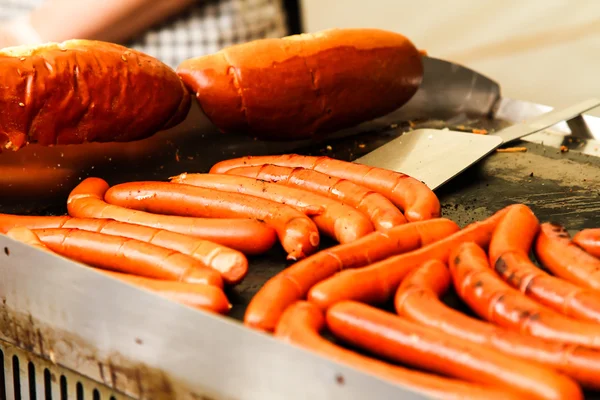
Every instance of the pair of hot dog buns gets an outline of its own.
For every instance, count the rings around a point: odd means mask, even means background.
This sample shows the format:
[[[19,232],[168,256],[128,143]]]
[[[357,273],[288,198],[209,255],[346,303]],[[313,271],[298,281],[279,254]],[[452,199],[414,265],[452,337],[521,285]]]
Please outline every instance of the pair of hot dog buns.
[[[223,132],[247,134],[266,139],[298,139],[331,132],[384,115],[400,107],[413,96],[421,82],[423,71],[420,53],[408,39],[395,33],[371,29],[335,29],[312,34],[295,35],[279,39],[264,39],[230,47],[213,54],[185,61],[175,71],[151,56],[114,44],[96,41],[76,40],[33,47],[16,47],[0,50],[0,63],[3,72],[0,76],[0,149],[17,150],[28,143],[47,145],[139,140],[184,121],[190,107],[190,91],[194,93],[205,114]]]

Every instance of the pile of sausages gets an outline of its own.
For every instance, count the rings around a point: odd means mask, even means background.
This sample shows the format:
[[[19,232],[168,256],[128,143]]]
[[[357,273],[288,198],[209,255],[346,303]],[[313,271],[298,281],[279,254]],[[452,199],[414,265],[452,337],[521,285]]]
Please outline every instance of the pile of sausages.
[[[224,314],[231,308],[223,288],[240,283],[248,272],[247,256],[265,253],[278,241],[293,264],[268,280],[249,304],[244,319],[245,325],[362,370],[436,398],[513,399],[583,399],[583,388],[600,391],[600,229],[585,229],[572,238],[561,225],[540,222],[527,206],[516,203],[461,229],[456,223],[440,216],[440,204],[434,193],[418,180],[396,172],[320,157],[284,155],[240,158],[219,162],[206,174],[184,173],[165,182],[132,182],[111,186],[97,177],[84,180],[68,195],[68,216],[49,217],[0,215],[0,231],[14,238],[80,262],[112,276],[192,306]],[[449,307],[440,299],[452,288],[478,318]],[[326,330],[342,343],[365,351],[360,354],[324,338]],[[320,235],[331,237],[340,244],[320,249]],[[535,265],[529,255],[532,249],[541,268]],[[395,313],[384,310],[392,302]]]

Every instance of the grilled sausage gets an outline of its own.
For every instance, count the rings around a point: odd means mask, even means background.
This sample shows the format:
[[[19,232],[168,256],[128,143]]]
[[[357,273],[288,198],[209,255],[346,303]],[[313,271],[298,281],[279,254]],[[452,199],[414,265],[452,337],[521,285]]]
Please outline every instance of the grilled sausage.
[[[442,332],[447,335],[488,347],[500,352],[555,369],[571,377],[588,389],[600,389],[600,351],[593,350],[576,345],[554,342],[507,330],[470,317],[445,305],[440,298],[447,290],[451,282],[450,272],[445,264],[437,260],[432,260],[426,262],[406,276],[395,295],[395,309],[398,314],[410,320]]]
[[[223,161],[214,165],[211,169],[210,173],[224,173],[231,169],[239,167],[258,166],[268,164],[291,167],[299,167],[314,170],[328,175],[347,180],[370,189],[383,195],[403,210],[408,221],[416,221],[439,217],[441,212],[439,200],[435,194],[423,183],[407,175],[384,169],[354,163],[346,162],[326,157],[317,157],[288,154],[289,155],[273,156],[244,157]]]
[[[600,325],[571,319],[536,302],[506,283],[494,273],[490,266],[485,253],[479,246],[473,243],[464,243],[453,251],[450,257],[449,265],[455,288],[457,293],[468,306],[480,317],[504,328],[541,338],[593,348],[600,349]]]
[[[400,34],[373,29],[333,29],[311,34],[296,35],[279,39],[264,39],[227,47],[216,53],[186,60],[176,70],[190,90],[195,93],[200,106],[208,117],[221,131],[246,134],[266,139],[286,140],[308,138],[314,135],[325,134],[384,115],[400,107],[414,95],[422,80],[423,68],[420,53],[409,40]]]
[[[287,187],[247,177],[219,174],[182,174],[171,179],[171,182],[228,192],[240,193],[263,198],[279,203],[289,205],[302,211],[306,209],[318,211],[310,216],[320,230],[340,243],[348,243],[374,231],[373,226],[366,216],[353,208],[331,199],[305,190]]]
[[[312,286],[341,270],[351,268],[357,268],[387,257],[391,255],[406,252],[444,238],[460,229],[453,221],[443,219],[431,220],[401,225],[384,232],[375,232],[351,243],[335,246],[321,251],[288,267],[267,281],[252,299],[245,313],[244,323],[254,329],[272,332],[285,309],[296,301],[304,299]]]
[[[444,335],[433,329],[422,326],[387,312],[357,302],[345,301],[332,306],[326,313],[327,326],[335,336],[354,345],[386,358],[459,379],[514,391],[529,399],[559,399],[563,400],[583,399],[582,389],[572,379],[550,369],[520,360],[470,342]]]
[[[540,232],[536,240],[535,245],[536,257],[550,272],[559,277],[583,287],[600,290],[600,260],[589,254],[571,241],[570,236],[564,227],[553,223],[545,223],[541,225]]]
[[[544,305],[573,318],[600,322],[600,293],[595,291],[581,288],[564,280],[550,275],[535,266],[530,260],[528,255],[533,241],[539,229],[539,222],[531,210],[526,205],[515,205],[495,230],[490,246],[490,258],[491,264],[499,275],[509,284]]]
[[[396,366],[352,352],[334,344],[321,337],[320,333],[325,327],[325,319],[321,310],[310,303],[303,301],[298,301],[287,308],[277,326],[275,336],[279,339],[310,350],[336,361],[409,388],[429,397],[447,400],[456,400],[468,398],[474,400],[483,400],[516,399],[515,394],[495,388],[491,388],[411,370]]]
[[[64,229],[46,229],[34,231],[42,243],[46,245],[51,251],[79,262],[100,268],[146,277],[159,279],[212,285],[223,289],[223,282],[218,272],[205,266],[197,260],[189,256],[170,250],[137,240],[74,229]]]
[[[31,230],[26,227],[19,226],[8,230],[5,235],[13,239],[45,251],[51,252],[46,245],[43,244],[35,233]]]
[[[28,46],[7,48],[0,51],[0,63],[3,67],[0,82],[0,147],[16,151],[28,143],[37,143],[45,145],[139,140],[183,121],[189,111],[191,97],[176,73],[165,64],[154,58],[132,49],[106,42],[83,40],[71,40],[61,43],[51,43],[33,47]]]
[[[200,238],[214,242],[250,255],[261,254],[269,250],[274,244],[276,240],[275,230],[263,223],[252,219],[230,219],[196,218],[160,215],[147,213],[107,204],[104,200],[104,196],[109,187],[106,181],[99,178],[87,178],[71,191],[68,199],[67,206],[69,215],[73,217],[110,219],[123,222],[156,228]]]
[[[15,226],[22,226],[32,229],[59,228],[68,228],[96,232],[114,236],[120,236],[149,243],[192,256],[207,266],[220,272],[223,279],[226,283],[231,285],[239,283],[245,276],[248,270],[248,262],[245,256],[240,252],[212,242],[186,235],[145,226],[119,222],[107,219],[91,218],[74,218],[67,216],[56,217],[52,216],[23,216],[4,214],[0,214],[0,232]]]
[[[232,218],[252,218],[264,221],[276,231],[283,247],[288,254],[288,259],[296,260],[314,252],[319,244],[319,234],[316,226],[307,216],[292,207],[269,200],[243,194],[222,192],[217,190],[201,188],[188,185],[162,182],[133,182],[116,185],[110,188],[105,195],[105,200],[111,204],[136,210],[191,217]]]
[[[265,165],[261,166],[232,168],[227,174],[249,177],[279,184],[289,187],[308,190],[337,200],[353,207],[369,217],[375,229],[384,231],[393,227],[407,222],[401,211],[382,195],[345,179],[338,178],[309,169],[287,167],[272,165]]]
[[[105,270],[102,270],[103,273],[136,286],[152,291],[173,301],[179,303],[195,308],[221,314],[225,314],[231,309],[231,305],[222,289],[212,285],[194,284],[184,282],[168,281],[147,278],[128,274]]]
[[[384,259],[364,268],[342,271],[314,285],[308,293],[308,300],[324,309],[326,309],[336,303],[345,300],[355,300],[370,304],[382,304],[392,297],[406,274],[426,261],[435,259],[446,262],[452,249],[461,243],[468,241],[475,241],[483,246],[487,245],[491,238],[493,230],[510,208],[506,208],[499,211],[486,220],[474,223],[451,235],[416,250]]]
[[[136,286],[139,286],[157,293],[176,302],[187,305],[191,307],[224,314],[232,308],[225,294],[221,288],[212,285],[194,284],[182,282],[158,280],[117,272],[106,270],[100,270],[104,273],[117,279],[125,281]],[[37,235],[30,229],[22,226],[18,226],[8,231],[6,235],[14,239],[38,248],[45,251],[52,252],[46,245],[42,243]]]
[[[573,242],[581,247],[590,254],[596,257],[600,257],[600,228],[593,229],[585,229],[577,233],[573,238]]]

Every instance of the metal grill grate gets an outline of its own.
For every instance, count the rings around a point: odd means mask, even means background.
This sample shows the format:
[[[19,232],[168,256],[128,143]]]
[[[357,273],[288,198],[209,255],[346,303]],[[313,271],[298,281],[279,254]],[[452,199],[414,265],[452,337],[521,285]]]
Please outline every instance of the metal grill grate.
[[[0,400],[127,400],[131,398],[116,392],[107,386],[55,364],[32,353],[10,344],[4,341],[0,341]]]

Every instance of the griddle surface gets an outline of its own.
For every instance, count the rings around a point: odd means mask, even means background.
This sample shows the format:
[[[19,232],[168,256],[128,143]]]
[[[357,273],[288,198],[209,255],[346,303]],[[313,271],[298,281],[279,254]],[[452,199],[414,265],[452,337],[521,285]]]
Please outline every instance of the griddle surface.
[[[537,144],[522,142],[512,146],[528,147],[526,153],[494,153],[436,191],[442,203],[443,216],[452,219],[462,227],[474,221],[483,219],[509,204],[523,203],[531,207],[541,222],[551,221],[560,223],[573,233],[584,228],[600,227],[600,159],[571,152],[562,153],[557,149]],[[165,180],[170,176],[183,172],[206,172],[214,162],[223,159],[248,155],[238,148],[234,152],[217,150],[207,157],[201,156],[202,149],[186,149],[180,148],[172,161],[159,167],[131,169],[116,176],[112,173],[105,175],[99,170],[97,176],[107,179],[112,184],[135,180]],[[439,128],[449,125],[441,120],[390,126],[387,130],[361,134],[351,138],[323,142],[318,145],[297,150],[298,154],[315,155],[325,155],[344,160],[353,160],[374,149],[412,128],[430,127]],[[278,245],[266,254],[250,258],[250,272],[241,284],[227,291],[233,306],[230,317],[241,321],[248,303],[264,283],[287,266],[284,252]],[[40,204],[31,214],[58,215],[66,213],[65,201]],[[507,124],[502,122],[483,119],[470,121],[461,120],[459,125],[452,125],[451,129],[464,126],[475,128],[498,129]],[[450,292],[442,299],[448,304],[468,314],[473,315],[454,293]],[[334,244],[330,239],[322,238],[323,248]],[[600,399],[600,395],[589,393],[586,399]],[[391,304],[384,306],[392,311]],[[0,210],[2,212],[15,212],[12,210]]]

